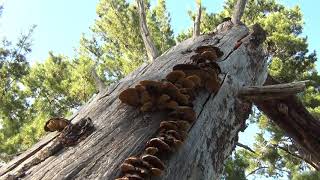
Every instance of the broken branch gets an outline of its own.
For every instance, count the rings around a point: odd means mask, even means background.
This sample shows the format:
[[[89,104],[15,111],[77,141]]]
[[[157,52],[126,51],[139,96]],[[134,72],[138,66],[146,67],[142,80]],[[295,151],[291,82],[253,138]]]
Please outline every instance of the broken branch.
[[[319,130],[320,126],[320,121],[316,118],[311,115],[300,100],[294,95],[289,95],[289,96],[278,99],[258,101],[260,100],[256,100],[253,101],[260,111],[261,111],[276,124],[282,129],[286,132],[287,136],[291,138],[302,148],[305,153],[310,155],[313,163],[320,164],[320,145],[319,140],[320,134]],[[269,75],[266,80],[265,85],[269,85],[280,84],[280,82]],[[286,107],[288,108],[279,108],[278,104],[283,104],[282,107]],[[283,114],[283,109],[288,112]]]
[[[263,86],[254,86],[246,87],[242,88],[239,92],[239,96],[244,97],[250,99],[259,99],[263,100],[270,99],[278,99],[301,92],[306,88],[306,82],[309,82],[307,81],[300,81],[296,82],[280,84]]]
[[[236,142],[236,146],[242,147],[243,148],[253,153],[255,153],[255,151],[253,150],[248,146],[238,142]]]

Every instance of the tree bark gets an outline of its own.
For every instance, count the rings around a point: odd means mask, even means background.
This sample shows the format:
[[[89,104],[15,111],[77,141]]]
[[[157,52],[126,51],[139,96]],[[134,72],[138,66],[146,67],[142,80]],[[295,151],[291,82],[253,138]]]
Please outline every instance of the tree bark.
[[[273,85],[259,86],[243,87],[239,92],[239,96],[246,99],[255,100],[279,99],[292,95],[294,95],[305,90],[306,86],[306,81],[301,81],[297,82],[288,83]]]
[[[193,37],[194,38],[200,35],[200,32],[201,18],[202,11],[201,6],[201,1],[199,1],[198,3],[197,1],[198,8],[198,12],[196,17],[195,20],[194,24]]]
[[[312,116],[297,97],[293,95],[292,95],[278,99],[254,100],[254,104],[256,104],[259,110],[263,111],[270,119],[282,129],[284,130],[289,137],[293,138],[296,143],[299,144],[310,157],[310,161],[320,169],[320,143],[319,139],[320,135],[320,121]],[[265,84],[266,85],[278,84],[281,83],[270,76],[269,75]]]
[[[241,20],[240,22],[242,16],[244,12],[245,7],[247,0],[238,0],[234,10],[233,13],[231,20],[234,25],[238,25],[241,24]]]
[[[140,25],[140,29],[141,35],[143,39],[145,47],[147,52],[148,58],[150,62],[154,61],[158,56],[159,55],[158,51],[153,42],[148,29],[146,21],[146,16],[145,11],[144,0],[137,0],[138,7],[139,9]]]
[[[238,48],[234,50],[234,44],[249,32],[245,26],[237,26],[222,34],[217,34],[213,37],[208,35],[200,36],[194,39],[188,39],[172,48],[150,64],[144,64],[138,69],[107,90],[96,95],[86,104],[80,110],[72,119],[73,124],[84,117],[90,117],[93,121],[96,130],[88,137],[74,147],[65,148],[56,154],[33,166],[24,170],[26,179],[113,179],[119,175],[119,167],[125,158],[137,154],[142,151],[145,143],[154,136],[159,127],[160,121],[165,114],[161,112],[141,114],[137,109],[121,103],[118,96],[121,91],[136,84],[140,81],[146,79],[159,80],[163,78],[171,71],[175,64],[191,62],[190,57],[194,54],[191,50],[204,45],[213,45],[218,47],[225,53],[218,62],[222,72],[221,76],[222,82],[220,90],[215,94],[211,94],[206,91],[201,91],[194,102],[194,108],[197,114],[197,119],[188,133],[188,137],[180,149],[165,161],[166,171],[159,179],[174,180],[178,179],[189,180],[205,180],[218,179],[221,175],[225,160],[230,154],[234,148],[238,138],[238,134],[250,112],[242,109],[242,101],[237,98],[239,89],[244,86],[258,86],[263,84],[267,75],[267,67],[266,60],[261,47],[253,48],[248,44],[243,44]],[[50,146],[52,140],[57,137],[55,133],[51,133],[32,148],[0,170],[0,175],[4,177],[9,174],[15,174],[26,163],[41,152],[43,148]]]

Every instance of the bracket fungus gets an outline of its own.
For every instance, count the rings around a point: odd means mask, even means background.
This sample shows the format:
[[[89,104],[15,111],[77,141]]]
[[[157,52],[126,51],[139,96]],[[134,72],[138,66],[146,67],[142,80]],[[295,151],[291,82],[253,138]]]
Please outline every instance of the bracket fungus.
[[[203,88],[212,93],[218,92],[220,86],[220,82],[217,75],[222,72],[219,66],[216,62],[224,53],[217,47],[209,45],[199,47],[194,50],[196,54],[191,57],[192,64],[178,64],[173,67],[173,71],[168,74],[165,78],[159,81],[147,80],[142,81],[133,88],[129,88],[120,93],[119,98],[123,103],[140,108],[140,111],[145,112],[160,110],[166,110],[167,114],[165,120],[161,121],[157,135],[146,143],[144,151],[138,156],[133,156],[126,159],[120,167],[121,173],[119,180],[129,180],[133,179],[137,180],[150,178],[152,176],[159,176],[163,174],[165,166],[162,158],[178,150],[183,144],[187,136],[189,130],[196,119],[196,112],[194,111],[192,101],[196,98],[197,90]]]

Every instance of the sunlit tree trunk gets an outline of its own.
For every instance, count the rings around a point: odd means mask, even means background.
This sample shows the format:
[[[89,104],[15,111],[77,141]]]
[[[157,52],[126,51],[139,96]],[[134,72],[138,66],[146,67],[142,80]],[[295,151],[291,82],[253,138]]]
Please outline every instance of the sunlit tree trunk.
[[[159,54],[157,49],[152,40],[149,30],[147,26],[145,9],[144,0],[137,0],[137,2],[139,10],[139,14],[140,30],[142,38],[144,42],[145,48],[147,52],[148,58],[150,62],[154,61],[158,56]]]
[[[201,19],[202,10],[201,7],[202,9],[201,4],[201,0],[196,0],[198,10],[197,13],[194,23],[193,33],[193,37],[196,37],[200,35],[200,31]]]
[[[90,117],[93,121],[96,130],[87,138],[75,147],[66,148],[36,165],[24,170],[26,180],[27,179],[113,179],[119,175],[119,167],[125,158],[137,154],[142,151],[144,145],[155,133],[164,114],[160,113],[142,114],[136,109],[121,103],[118,98],[119,93],[125,89],[136,84],[142,80],[149,79],[160,80],[171,71],[173,66],[177,64],[190,62],[190,57],[195,53],[191,52],[197,47],[210,44],[218,47],[225,53],[218,61],[222,71],[221,77],[222,83],[220,90],[215,95],[202,90],[194,102],[194,107],[197,114],[197,119],[188,133],[188,137],[181,148],[170,156],[165,163],[167,167],[165,173],[160,179],[216,179],[221,176],[225,159],[229,156],[237,141],[239,131],[243,126],[251,107],[250,103],[243,102],[237,97],[239,89],[244,86],[263,85],[267,74],[266,60],[260,47],[254,48],[248,43],[243,43],[238,49],[233,48],[237,41],[248,34],[248,29],[244,26],[237,26],[221,34],[213,36],[205,35],[189,39],[177,45],[159,57],[151,64],[145,64],[128,76],[94,97],[76,114],[71,122],[75,122],[84,117]],[[29,159],[37,156],[54,138],[54,134],[50,134],[51,137],[47,137],[27,152],[20,156],[20,158],[27,157],[25,161],[11,162],[11,168],[6,174],[15,174]],[[21,166],[14,167],[17,163]]]

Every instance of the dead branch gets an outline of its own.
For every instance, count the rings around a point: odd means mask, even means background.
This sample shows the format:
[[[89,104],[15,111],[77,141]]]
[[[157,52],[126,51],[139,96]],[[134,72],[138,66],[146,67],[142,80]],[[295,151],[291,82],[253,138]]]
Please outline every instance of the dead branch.
[[[272,120],[276,124],[285,131],[288,136],[294,139],[294,141],[302,147],[305,152],[312,156],[313,162],[320,165],[320,144],[319,140],[320,134],[320,121],[312,116],[305,107],[299,99],[294,95],[290,95],[285,97],[277,99],[261,100],[256,99],[253,101],[260,111],[261,111]],[[269,75],[264,85],[269,85],[280,84],[280,82],[276,80]],[[280,103],[282,107],[286,107],[284,112],[282,108],[278,108]]]
[[[201,19],[202,9],[201,4],[201,0],[196,0],[196,4],[198,5],[198,12],[194,22],[193,38],[194,38],[200,35],[200,29]]]
[[[253,153],[255,153],[255,151],[253,150],[248,146],[238,142],[236,142],[236,145],[245,149]]]
[[[318,171],[320,171],[320,169],[319,165],[318,165],[311,160],[305,157],[299,155],[295,153],[290,151],[289,149],[278,145],[273,145],[277,148],[278,148],[294,157],[303,161],[304,161],[310,165]]]
[[[268,167],[262,166],[264,167],[259,167],[247,174],[246,177],[250,176],[250,175],[254,174],[258,171],[262,169],[270,168]]]
[[[242,16],[244,12],[245,7],[247,0],[238,0],[234,10],[233,13],[232,18],[231,20],[234,25],[238,25],[241,24],[241,20],[240,22]]]
[[[277,99],[289,96],[304,91],[306,87],[306,82],[309,82],[307,81],[301,81],[297,82],[288,83],[273,85],[261,86],[257,86],[243,87],[239,92],[239,96],[250,99],[258,99],[262,100],[271,99]]]
[[[143,39],[145,47],[147,52],[148,58],[150,62],[154,61],[158,56],[159,54],[157,49],[154,44],[152,40],[147,26],[146,19],[145,8],[144,4],[144,0],[137,0],[137,4],[139,9],[140,23],[140,29],[141,35]]]
[[[260,167],[259,167],[247,174],[246,177],[247,177],[254,174],[258,171],[262,169],[266,169],[270,167],[264,166]],[[285,172],[289,174],[292,172],[279,168],[274,168],[277,170],[281,172]]]

